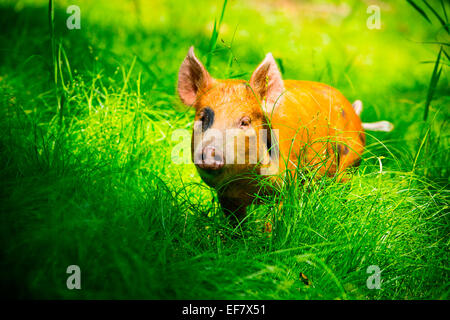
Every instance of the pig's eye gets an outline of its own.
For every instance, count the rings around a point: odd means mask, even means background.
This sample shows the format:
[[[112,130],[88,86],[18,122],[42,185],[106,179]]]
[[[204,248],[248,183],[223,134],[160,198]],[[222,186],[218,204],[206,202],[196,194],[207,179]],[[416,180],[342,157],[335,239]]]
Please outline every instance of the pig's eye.
[[[249,117],[245,117],[240,120],[240,128],[245,129],[249,127],[251,122],[250,118]]]
[[[211,108],[207,107],[206,108],[202,110],[199,120],[202,122],[202,131],[206,131],[207,129],[211,127],[214,121],[214,112]]]

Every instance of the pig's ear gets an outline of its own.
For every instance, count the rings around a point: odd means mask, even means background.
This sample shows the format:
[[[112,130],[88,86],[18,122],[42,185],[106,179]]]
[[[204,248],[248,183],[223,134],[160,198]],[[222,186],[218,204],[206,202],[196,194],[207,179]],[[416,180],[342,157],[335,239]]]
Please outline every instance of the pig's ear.
[[[192,105],[195,103],[198,93],[205,90],[210,85],[212,81],[211,77],[205,68],[194,54],[194,48],[190,47],[189,51],[180,68],[178,76],[178,93],[183,103],[187,105]]]
[[[275,104],[279,104],[283,98],[284,86],[281,74],[271,53],[268,53],[265,58],[252,74],[250,81],[250,85],[257,96],[262,102],[262,106],[267,113],[271,113],[275,106]]]

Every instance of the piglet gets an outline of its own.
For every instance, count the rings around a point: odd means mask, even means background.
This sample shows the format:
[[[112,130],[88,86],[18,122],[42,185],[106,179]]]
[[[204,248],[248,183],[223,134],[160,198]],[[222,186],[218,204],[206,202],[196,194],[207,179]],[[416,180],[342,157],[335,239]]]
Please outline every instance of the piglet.
[[[270,179],[272,184],[282,183],[284,175],[299,169],[313,172],[316,177],[326,175],[331,176],[338,175],[341,180],[346,180],[346,168],[358,166],[365,146],[365,138],[364,128],[386,131],[392,130],[392,125],[386,121],[372,124],[363,124],[359,116],[363,104],[358,100],[353,105],[336,89],[321,83],[309,81],[283,80],[273,56],[269,53],[252,74],[249,81],[241,80],[221,80],[213,78],[195,55],[193,47],[191,47],[179,70],[177,90],[183,104],[196,108],[191,148],[193,161],[201,177],[206,184],[216,189],[219,201],[224,212],[235,217],[240,221],[245,217],[246,209],[255,199],[255,194],[262,192],[270,194],[271,188],[261,188],[258,177]]]

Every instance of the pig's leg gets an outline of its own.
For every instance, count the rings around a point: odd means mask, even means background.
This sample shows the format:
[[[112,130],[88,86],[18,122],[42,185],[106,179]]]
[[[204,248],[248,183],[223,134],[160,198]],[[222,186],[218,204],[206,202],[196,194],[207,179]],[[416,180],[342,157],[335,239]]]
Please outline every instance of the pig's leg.
[[[246,205],[242,203],[239,199],[235,199],[226,197],[220,197],[219,195],[219,201],[224,212],[226,216],[232,217],[237,221],[235,222],[240,222],[245,218],[246,212]]]

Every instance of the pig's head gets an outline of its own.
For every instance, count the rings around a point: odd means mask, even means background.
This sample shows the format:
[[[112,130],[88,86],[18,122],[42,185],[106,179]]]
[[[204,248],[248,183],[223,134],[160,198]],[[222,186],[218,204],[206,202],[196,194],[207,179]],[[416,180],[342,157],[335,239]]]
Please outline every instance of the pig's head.
[[[179,70],[178,93],[184,104],[194,107],[196,111],[192,141],[192,158],[202,179],[210,186],[217,187],[226,182],[239,176],[253,171],[260,174],[261,168],[267,168],[273,165],[273,159],[269,156],[274,154],[273,141],[275,140],[268,125],[273,109],[282,101],[284,88],[282,78],[275,61],[270,53],[266,57],[253,73],[249,82],[242,80],[220,80],[212,78],[201,62],[197,58],[194,53],[193,47],[191,47]]]

